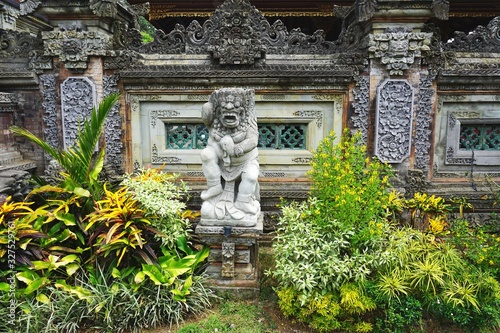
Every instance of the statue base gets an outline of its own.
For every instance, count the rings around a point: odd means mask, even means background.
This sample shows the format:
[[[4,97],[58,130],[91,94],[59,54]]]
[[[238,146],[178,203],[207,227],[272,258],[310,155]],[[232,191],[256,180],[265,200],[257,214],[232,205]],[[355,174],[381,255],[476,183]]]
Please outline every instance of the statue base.
[[[258,239],[263,232],[263,214],[258,214],[256,225],[247,227],[243,226],[234,226],[208,225],[200,223],[195,229],[195,233],[199,236],[202,242],[210,247],[210,254],[208,258],[209,265],[205,272],[209,278],[208,285],[220,295],[235,298],[245,299],[257,297],[260,290],[258,263]]]

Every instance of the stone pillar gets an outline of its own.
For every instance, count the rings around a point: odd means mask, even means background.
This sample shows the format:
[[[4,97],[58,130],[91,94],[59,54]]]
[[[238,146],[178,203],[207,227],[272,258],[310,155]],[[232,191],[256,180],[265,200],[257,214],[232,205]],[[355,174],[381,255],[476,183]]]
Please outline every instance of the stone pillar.
[[[369,64],[367,71],[360,76],[353,94],[355,99],[354,108],[353,127],[362,131],[370,153],[391,164],[398,174],[396,185],[400,191],[412,192],[410,178],[419,175],[423,178],[417,183],[425,185],[430,177],[429,171],[432,165],[431,150],[435,92],[434,82],[437,72],[434,65],[439,37],[436,30],[426,23],[432,18],[447,19],[447,1],[436,0],[432,1],[424,0],[405,1],[393,0],[369,0],[355,2],[355,18],[351,19],[367,37],[364,41],[368,52]]]
[[[258,240],[263,231],[263,214],[259,214],[257,225],[250,227],[210,226],[197,225],[195,232],[200,238],[202,242],[210,246],[209,265],[206,271],[209,277],[208,284],[220,294],[243,299],[254,298],[258,296],[260,288],[258,262]]]

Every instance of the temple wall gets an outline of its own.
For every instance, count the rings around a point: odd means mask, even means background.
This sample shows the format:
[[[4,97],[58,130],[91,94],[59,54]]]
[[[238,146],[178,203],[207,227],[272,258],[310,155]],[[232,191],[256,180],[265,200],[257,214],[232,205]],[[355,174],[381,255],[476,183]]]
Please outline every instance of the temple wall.
[[[41,136],[55,147],[63,148],[75,135],[75,124],[96,103],[111,92],[119,92],[122,98],[111,114],[106,125],[107,168],[118,174],[148,167],[163,167],[166,172],[179,172],[193,188],[193,205],[199,204],[197,196],[204,183],[197,142],[203,142],[203,128],[199,127],[201,107],[213,90],[225,87],[252,88],[256,93],[256,109],[263,138],[261,156],[263,206],[271,210],[280,198],[303,199],[307,197],[309,185],[305,174],[312,154],[319,141],[332,130],[339,134],[345,128],[362,132],[369,154],[391,164],[398,171],[395,186],[409,196],[418,191],[427,191],[443,196],[463,195],[485,207],[479,199],[489,190],[475,178],[500,177],[499,133],[491,135],[492,146],[480,146],[473,152],[461,143],[461,138],[488,125],[496,131],[500,125],[500,59],[499,18],[493,19],[487,27],[478,27],[469,34],[457,34],[453,40],[444,43],[435,23],[444,25],[448,19],[446,6],[437,6],[443,2],[421,0],[406,2],[387,0],[359,2],[350,7],[337,8],[335,15],[343,20],[343,29],[337,41],[326,41],[320,31],[308,35],[297,29],[289,30],[277,21],[271,24],[247,0],[223,2],[203,25],[194,20],[188,27],[178,26],[172,31],[158,32],[153,42],[143,44],[136,28],[139,9],[117,4],[92,8],[84,1],[74,1],[75,12],[59,6],[56,1],[47,1],[23,12],[19,19],[27,24],[33,14],[50,17],[50,21],[38,27],[40,34],[2,29],[0,33],[10,43],[0,53],[0,92],[15,95],[15,102],[4,102],[4,108],[12,108],[7,118]],[[50,160],[29,143],[18,138],[14,147],[30,164],[30,172],[43,174]],[[6,150],[8,137],[0,140],[0,149]],[[238,35],[242,27],[252,39]],[[242,19],[224,21],[227,16]]]

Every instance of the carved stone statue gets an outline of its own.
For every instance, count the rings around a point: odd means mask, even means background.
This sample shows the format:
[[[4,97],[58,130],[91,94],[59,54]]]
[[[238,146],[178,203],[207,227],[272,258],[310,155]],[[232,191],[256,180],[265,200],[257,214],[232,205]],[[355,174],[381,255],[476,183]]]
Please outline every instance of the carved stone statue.
[[[260,212],[258,177],[259,173],[258,150],[258,131],[256,115],[254,108],[255,103],[253,90],[238,88],[224,88],[213,92],[209,101],[202,106],[202,120],[209,130],[209,137],[207,147],[202,150],[201,156],[203,171],[206,178],[208,188],[201,193],[202,204],[200,225],[219,225],[252,227],[256,225],[257,217]]]

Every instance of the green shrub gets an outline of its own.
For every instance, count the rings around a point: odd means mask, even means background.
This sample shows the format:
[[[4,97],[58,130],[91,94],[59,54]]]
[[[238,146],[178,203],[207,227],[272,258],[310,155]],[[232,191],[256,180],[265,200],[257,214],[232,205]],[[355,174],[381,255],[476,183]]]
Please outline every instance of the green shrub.
[[[330,136],[322,141],[312,160],[311,179],[313,183],[310,198],[302,202],[283,205],[274,244],[276,268],[268,273],[278,280],[277,293],[280,307],[285,315],[307,323],[321,332],[337,329],[350,332],[406,332],[420,329],[424,314],[473,330],[486,330],[500,327],[499,305],[500,283],[495,279],[499,239],[496,234],[470,230],[465,223],[456,222],[450,226],[448,216],[451,206],[442,198],[420,192],[406,201],[397,193],[389,189],[390,168],[374,159],[365,158],[365,149],[359,142],[359,136],[344,134],[338,145],[334,145],[334,137]],[[409,210],[413,229],[397,222],[397,213]],[[457,200],[462,212],[467,203]]]
[[[157,169],[142,170],[135,175],[127,174],[123,179],[122,184],[142,206],[152,225],[158,233],[155,233],[155,238],[164,246],[172,248],[176,245],[176,240],[180,237],[189,237],[190,225],[189,220],[181,215],[182,211],[186,208],[185,200],[187,200],[187,195],[188,189],[184,182],[178,180],[180,175],[164,173]]]

